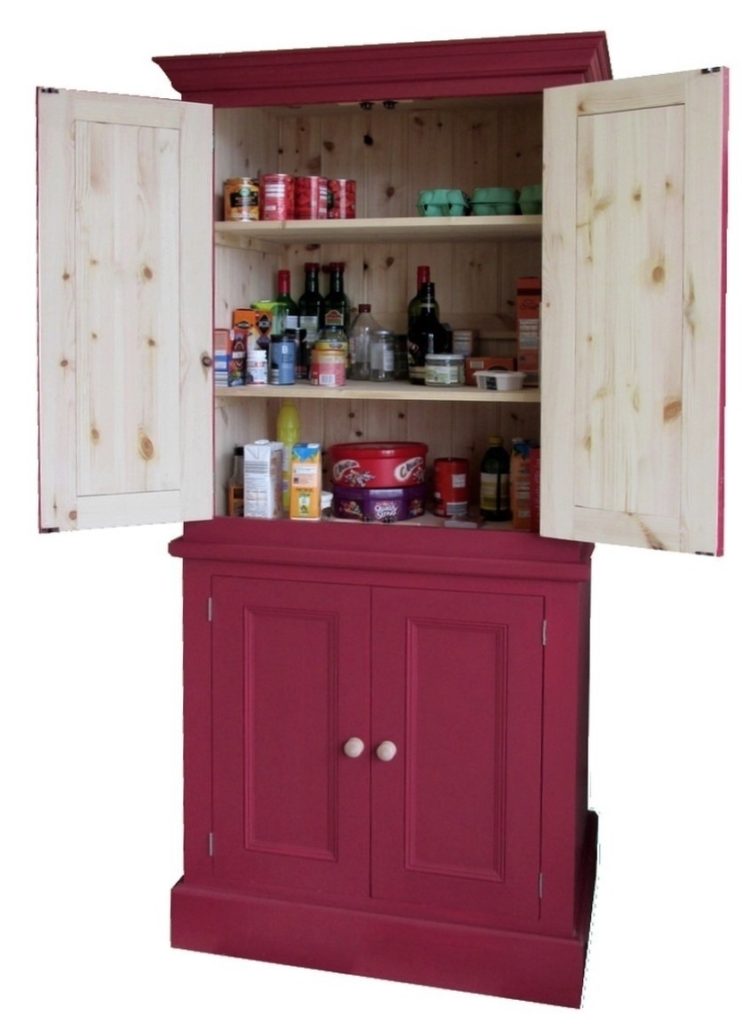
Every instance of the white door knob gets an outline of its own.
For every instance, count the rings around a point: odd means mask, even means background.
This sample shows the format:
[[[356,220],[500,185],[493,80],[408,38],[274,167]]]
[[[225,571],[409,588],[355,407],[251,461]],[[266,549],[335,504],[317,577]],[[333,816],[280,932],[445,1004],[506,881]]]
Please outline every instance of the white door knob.
[[[397,746],[393,741],[385,740],[378,745],[376,749],[376,755],[379,760],[386,762],[393,760],[397,753]]]
[[[351,737],[344,743],[343,750],[345,755],[350,758],[357,758],[361,756],[365,748],[363,740],[357,737]]]

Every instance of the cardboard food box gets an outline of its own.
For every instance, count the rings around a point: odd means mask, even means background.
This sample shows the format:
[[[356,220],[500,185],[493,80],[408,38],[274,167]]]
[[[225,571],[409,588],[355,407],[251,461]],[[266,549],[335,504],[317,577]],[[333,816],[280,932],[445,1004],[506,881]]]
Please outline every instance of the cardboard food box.
[[[244,516],[254,518],[279,518],[283,512],[282,497],[283,443],[266,440],[260,440],[244,445]]]
[[[318,520],[321,518],[321,497],[322,483],[321,444],[300,442],[293,445],[292,456],[290,494],[290,519]]]
[[[541,280],[538,276],[517,278],[516,295],[517,342],[517,369],[526,373],[525,386],[538,386],[540,377],[540,322]]]

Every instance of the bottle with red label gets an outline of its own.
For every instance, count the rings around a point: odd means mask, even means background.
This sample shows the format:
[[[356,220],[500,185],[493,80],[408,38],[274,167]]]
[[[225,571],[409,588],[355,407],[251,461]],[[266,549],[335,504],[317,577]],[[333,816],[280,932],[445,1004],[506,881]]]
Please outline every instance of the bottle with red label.
[[[349,329],[350,305],[348,298],[344,291],[344,263],[330,263],[330,289],[324,300],[324,327],[339,327],[347,334]]]

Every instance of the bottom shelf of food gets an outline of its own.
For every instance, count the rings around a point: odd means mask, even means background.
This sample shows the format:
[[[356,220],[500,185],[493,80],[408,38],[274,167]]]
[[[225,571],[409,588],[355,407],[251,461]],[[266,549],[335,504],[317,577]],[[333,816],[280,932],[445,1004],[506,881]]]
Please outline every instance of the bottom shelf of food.
[[[368,442],[335,444],[324,452],[321,443],[260,440],[234,448],[233,471],[227,486],[227,514],[250,519],[273,519],[287,517],[291,520],[316,522],[324,519],[361,524],[396,524],[473,529],[484,527],[539,532],[540,450],[537,443],[518,438],[509,452],[500,437],[492,437],[478,468],[462,457],[437,457],[431,467],[425,464],[429,446],[420,442]]]

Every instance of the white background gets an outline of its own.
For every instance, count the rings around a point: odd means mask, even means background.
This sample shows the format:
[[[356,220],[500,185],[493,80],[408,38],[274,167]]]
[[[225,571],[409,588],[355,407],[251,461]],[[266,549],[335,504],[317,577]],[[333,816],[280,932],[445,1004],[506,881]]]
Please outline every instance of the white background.
[[[705,2],[692,21],[675,5],[621,2],[602,15],[594,3],[484,5],[480,8],[442,3],[222,3],[188,16],[185,6],[131,0],[122,6],[69,0],[59,5],[17,5],[11,28],[3,14],[3,137],[0,187],[2,367],[0,390],[3,531],[0,753],[1,1013],[8,1024],[69,1019],[81,1024],[127,1021],[371,1021],[379,1018],[510,1022],[569,1019],[585,1022],[664,1021],[681,1015],[717,1022],[739,1020],[739,735],[741,673],[735,656],[739,639],[740,527],[740,387],[738,269],[739,237],[738,140],[732,123],[729,339],[727,554],[723,560],[599,547],[594,557],[590,800],[600,815],[601,855],[583,1010],[579,1018],[568,1010],[169,950],[168,893],[180,873],[180,564],[165,552],[179,526],[98,531],[76,536],[36,536],[34,89],[36,85],[173,96],[151,55],[606,29],[616,78],[736,62],[740,49],[724,3]]]

